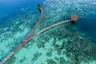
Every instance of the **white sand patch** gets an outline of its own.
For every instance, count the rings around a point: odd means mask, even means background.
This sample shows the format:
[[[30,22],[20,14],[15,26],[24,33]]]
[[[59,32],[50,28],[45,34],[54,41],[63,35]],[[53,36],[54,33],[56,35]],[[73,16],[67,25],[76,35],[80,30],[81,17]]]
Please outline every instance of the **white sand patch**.
[[[28,46],[28,48],[21,48],[15,55],[16,59],[14,63],[12,64],[42,64],[42,63],[47,64],[46,61],[48,59],[52,59],[56,61],[55,57],[59,58],[62,57],[67,61],[68,60],[69,60],[67,56],[65,55],[67,54],[59,55],[58,54],[58,53],[55,49],[54,51],[54,47],[52,45],[53,40],[54,42],[54,38],[50,38],[48,42],[45,43],[45,48],[39,48],[37,47],[37,43],[40,43],[38,42]],[[46,55],[47,53],[51,48],[53,50],[52,55],[51,57],[50,55],[50,57]],[[35,60],[31,60],[34,59],[35,59],[34,54],[36,54],[37,53],[42,54]],[[20,62],[20,61],[23,57],[27,58],[21,63]],[[31,43],[33,42],[28,42]],[[37,39],[37,38],[36,37],[36,39]],[[34,38],[34,40],[35,40],[35,39]],[[65,51],[66,51],[66,50],[65,49]],[[57,61],[57,63],[58,63],[58,62]]]
[[[20,60],[21,59],[24,57],[26,57],[26,60],[28,60],[28,61],[24,61],[24,64],[27,63],[27,64],[31,64],[32,62],[32,58],[33,58],[35,53],[39,51],[38,46],[37,48],[36,44],[31,45],[33,46],[29,46],[29,48],[24,48],[20,49],[20,52],[19,50],[15,56],[17,58],[15,63],[13,64],[18,64],[18,63]]]
[[[58,45],[62,45],[63,44],[63,40],[58,40],[58,38],[56,44]]]
[[[22,25],[18,27],[21,29],[24,29],[24,26]]]
[[[22,32],[17,32],[14,36],[14,38],[18,38],[23,36],[27,34],[28,32],[27,28],[26,30],[25,30]]]
[[[11,31],[2,33],[0,36],[0,59],[2,59],[2,57],[6,56],[9,52],[9,51],[13,49],[14,46],[17,46],[16,43],[20,43],[19,42],[29,31],[28,32],[29,28],[27,29],[26,27],[25,30],[23,32],[19,32],[19,30],[17,33],[13,34],[12,33]],[[8,28],[5,28],[5,32],[7,29]],[[18,41],[18,39],[19,39],[19,40]]]
[[[48,41],[52,43],[54,40],[54,38],[52,38]]]
[[[85,62],[83,61],[79,64],[96,64],[96,61],[95,60],[91,61],[89,59],[89,62]]]
[[[45,63],[47,58],[49,57],[46,56],[47,50],[42,48],[39,50],[42,54],[35,62],[34,60],[34,64],[40,64]]]
[[[96,64],[96,61],[90,61],[89,64]]]

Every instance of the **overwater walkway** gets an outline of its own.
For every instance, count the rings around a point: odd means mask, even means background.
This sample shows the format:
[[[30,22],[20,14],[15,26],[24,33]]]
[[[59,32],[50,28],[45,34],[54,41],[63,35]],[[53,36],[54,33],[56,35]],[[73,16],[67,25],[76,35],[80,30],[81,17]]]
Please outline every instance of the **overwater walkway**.
[[[54,24],[43,29],[37,32],[36,34],[32,35],[32,34],[36,28],[37,28],[41,21],[43,17],[44,13],[44,12],[42,7],[39,3],[38,6],[40,13],[40,17],[35,25],[32,29],[23,40],[20,44],[7,55],[0,63],[1,64],[5,63],[14,53],[27,43],[28,43],[29,40],[38,35],[48,30],[49,29],[61,24],[63,24],[67,22],[74,21],[78,20],[77,19],[76,16],[74,19],[74,15],[72,19],[71,17],[71,20],[62,21]]]

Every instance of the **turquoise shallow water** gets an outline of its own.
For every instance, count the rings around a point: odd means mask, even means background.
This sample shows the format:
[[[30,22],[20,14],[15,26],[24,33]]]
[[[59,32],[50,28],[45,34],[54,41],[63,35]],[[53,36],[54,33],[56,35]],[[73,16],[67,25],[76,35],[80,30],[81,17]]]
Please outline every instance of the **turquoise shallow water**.
[[[95,64],[96,62],[96,47],[91,40],[90,37],[86,36],[88,35],[90,30],[92,30],[90,26],[91,24],[89,20],[89,17],[92,22],[93,16],[92,18],[93,15],[95,19],[95,10],[96,8],[94,6],[96,5],[95,0],[78,0],[74,1],[68,0],[64,0],[60,1],[56,0],[47,0],[42,3],[42,4],[44,11],[44,15],[43,19],[41,23],[34,33],[38,32],[40,30],[57,22],[64,20],[69,19],[71,15],[78,15],[80,20],[77,21],[75,25],[70,24],[72,23],[67,23],[60,25],[45,32],[37,36],[32,39],[24,46],[13,55],[9,60],[4,63],[7,64]],[[30,7],[27,11],[26,8],[21,8],[22,14],[19,14],[14,17],[10,17],[12,18],[7,21],[8,22],[6,26],[4,25],[2,26],[5,26],[0,29],[0,60],[2,60],[6,55],[10,53],[12,49],[16,47],[24,38],[28,33],[37,21],[40,15],[39,11],[38,11],[37,7],[34,6],[34,13],[32,8],[31,10]],[[92,15],[92,16],[89,16],[89,14]],[[86,22],[85,20],[86,18]],[[92,9],[94,10],[91,10]],[[88,20],[88,23],[87,21]]]

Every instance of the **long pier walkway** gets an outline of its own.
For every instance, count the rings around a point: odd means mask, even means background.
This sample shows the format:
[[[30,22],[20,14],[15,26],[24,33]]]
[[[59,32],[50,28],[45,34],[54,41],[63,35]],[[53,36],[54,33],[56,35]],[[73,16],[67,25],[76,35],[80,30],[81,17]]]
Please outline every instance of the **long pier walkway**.
[[[46,31],[47,31],[47,30],[59,25],[63,24],[67,22],[72,22],[70,21],[74,22],[78,19],[77,16],[71,16],[71,20],[67,20],[59,22],[56,23],[41,30],[36,33],[37,34],[32,35],[32,34],[36,28],[37,28],[41,21],[43,17],[44,12],[41,5],[39,4],[38,3],[38,7],[41,14],[40,13],[40,17],[35,25],[25,38],[20,44],[7,55],[0,63],[1,64],[5,63],[15,52],[27,43],[28,43],[29,40],[38,35]]]
[[[35,25],[32,29],[24,39],[19,45],[6,56],[0,63],[1,64],[5,63],[15,52],[16,51],[22,47],[23,45],[27,43],[27,39],[29,39],[29,38],[36,28],[37,28],[41,21],[43,17],[43,13],[44,13],[41,5],[39,3],[38,6],[40,13],[40,17]]]

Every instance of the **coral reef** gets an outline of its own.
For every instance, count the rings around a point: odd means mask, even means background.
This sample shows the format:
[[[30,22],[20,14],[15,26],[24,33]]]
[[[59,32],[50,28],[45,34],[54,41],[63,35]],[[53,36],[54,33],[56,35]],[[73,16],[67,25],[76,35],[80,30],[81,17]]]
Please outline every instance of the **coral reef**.
[[[47,64],[57,64],[54,60],[50,59],[46,60]]]
[[[65,24],[57,26],[35,37],[31,40],[24,46],[13,55],[5,64],[95,64],[96,60],[96,47],[89,39],[86,35],[86,34],[76,29],[73,24],[69,23],[65,23]],[[44,12],[45,14],[43,19],[40,25],[36,30],[34,33],[38,32],[39,30],[62,20],[68,19],[72,14],[75,14],[80,15],[81,18],[87,18],[88,14],[86,14],[90,12],[90,10],[87,10],[88,7],[91,8],[89,5],[89,3],[92,2],[92,0],[81,0],[82,1],[77,0],[73,1],[69,0],[64,0],[60,1],[56,0],[46,0],[44,3],[43,8],[44,6]],[[17,46],[21,40],[25,37],[28,32],[29,32],[36,22],[39,16],[37,13],[33,13],[35,14],[25,14],[18,16],[17,17],[10,20],[9,26],[5,29],[0,30],[0,53],[0,60],[8,54],[13,48]],[[84,1],[85,4],[86,2],[86,5],[81,2]],[[93,4],[91,3],[92,5],[93,7]],[[1,33],[1,32],[5,32],[3,33]],[[1,47],[2,46],[4,47]]]

